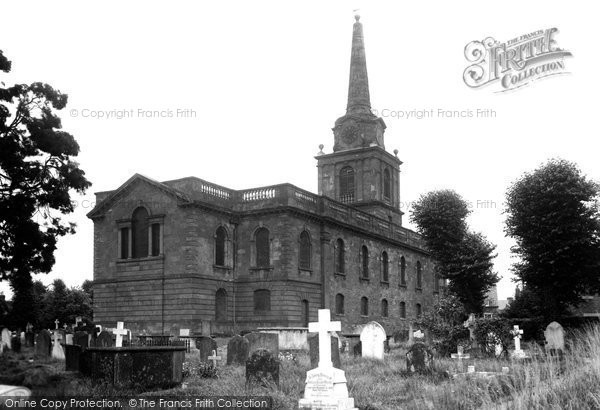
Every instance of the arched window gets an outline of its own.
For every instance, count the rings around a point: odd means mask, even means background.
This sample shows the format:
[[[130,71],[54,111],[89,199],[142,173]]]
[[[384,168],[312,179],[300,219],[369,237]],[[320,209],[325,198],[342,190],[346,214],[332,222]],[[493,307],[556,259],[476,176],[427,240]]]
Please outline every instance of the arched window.
[[[361,315],[364,316],[368,316],[369,312],[369,305],[368,298],[366,297],[362,297],[361,300],[361,306],[360,304],[361,311]]]
[[[120,229],[120,258],[123,259],[128,259],[129,257],[129,247],[130,229],[129,227],[125,227]]]
[[[344,313],[344,295],[338,293],[335,298],[335,309],[336,314],[341,315],[345,314]]]
[[[388,255],[386,251],[382,251],[382,281],[385,282],[389,282],[389,260]]]
[[[416,306],[416,317],[417,319],[421,318],[422,314],[422,309],[421,304],[417,303]]]
[[[147,210],[143,207],[139,207],[133,212],[132,219],[132,244],[133,258],[140,258],[148,256],[148,231],[149,227]]]
[[[302,269],[309,270],[311,267],[311,242],[309,233],[307,231],[303,231],[300,235],[299,242],[299,268]]]
[[[386,299],[382,299],[381,304],[381,313],[382,317],[388,317],[388,302]]]
[[[223,226],[219,226],[216,231],[215,236],[215,265],[220,266],[226,266],[226,251],[227,231]]]
[[[254,312],[265,312],[271,310],[271,295],[269,290],[265,289],[254,290]]]
[[[266,228],[262,227],[256,230],[255,236],[256,256],[256,267],[262,268],[266,268],[270,267],[270,243],[269,232]]]
[[[336,242],[335,253],[335,272],[340,273],[345,273],[345,250],[344,241],[340,238],[338,238]]]
[[[369,276],[369,256],[368,249],[364,244],[361,249],[361,263],[362,267],[361,272],[363,278],[368,278]]]
[[[341,202],[345,203],[354,202],[355,193],[354,172],[353,168],[349,166],[344,166],[340,171],[339,177],[340,185],[340,191],[339,198]]]
[[[161,223],[154,223],[150,226],[151,236],[151,256],[159,256],[161,252]]]
[[[225,289],[220,288],[216,291],[215,298],[215,321],[227,321],[227,293]]]
[[[304,327],[308,327],[309,321],[309,302],[306,300],[302,300],[301,303],[301,312],[302,318],[301,316],[302,326]]]
[[[421,289],[422,287],[422,266],[420,261],[417,261],[416,268],[416,287],[417,289]]]
[[[406,318],[406,306],[405,302],[400,302],[399,310],[400,318]]]
[[[403,255],[400,259],[400,285],[406,286],[406,261],[404,256]]]
[[[383,175],[383,195],[384,199],[391,199],[391,175],[389,169],[385,168]]]

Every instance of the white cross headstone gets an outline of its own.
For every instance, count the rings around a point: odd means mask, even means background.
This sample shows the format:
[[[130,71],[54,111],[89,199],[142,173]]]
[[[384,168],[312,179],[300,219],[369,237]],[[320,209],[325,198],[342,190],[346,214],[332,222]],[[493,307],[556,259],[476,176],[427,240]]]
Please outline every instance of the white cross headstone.
[[[66,323],[65,324],[64,322],[63,328],[66,333],[68,326]]]
[[[216,351],[214,350],[212,350],[212,356],[208,356],[208,360],[211,360],[213,363],[213,367],[216,368],[217,366],[217,361],[222,359],[221,358],[221,357],[216,355]]]
[[[318,333],[319,341],[319,363],[318,367],[333,367],[333,364],[331,360],[331,341],[329,332],[341,331],[341,322],[338,321],[334,322],[330,322],[330,313],[328,309],[319,309],[318,316],[319,321],[315,323],[316,322],[309,323],[309,332],[313,332]]]
[[[513,336],[514,340],[515,348],[514,352],[512,354],[513,357],[518,358],[522,358],[526,357],[524,352],[521,348],[520,340],[524,331],[521,328],[520,330],[518,325],[513,325],[513,329],[511,332]]]
[[[60,360],[65,360],[65,356],[64,351],[60,343],[62,339],[62,335],[59,333],[58,328],[58,324],[56,324],[57,328],[53,333],[53,346],[51,354],[52,358]]]
[[[55,329],[58,330],[60,321],[58,320],[60,319],[56,319],[54,323],[55,323]]]
[[[304,391],[304,398],[299,400],[299,409],[334,408],[339,410],[354,409],[354,399],[348,397],[348,393],[347,384],[344,371],[333,367],[331,359],[331,345],[330,332],[341,331],[341,324],[339,321],[331,322],[329,309],[320,309],[318,312],[318,322],[309,323],[308,331],[318,333],[319,349],[319,363],[317,367],[307,372],[306,383]]]
[[[118,347],[122,347],[123,340],[123,336],[127,335],[129,334],[129,330],[124,328],[124,322],[119,321],[118,323],[117,321],[117,327],[112,330],[112,333],[116,335],[116,339],[115,346]]]
[[[463,365],[462,360],[464,359],[468,359],[470,358],[470,354],[464,354],[464,350],[463,346],[458,346],[457,349],[457,353],[452,353],[451,356],[452,359],[458,359],[459,363],[459,367],[461,372],[463,371]]]

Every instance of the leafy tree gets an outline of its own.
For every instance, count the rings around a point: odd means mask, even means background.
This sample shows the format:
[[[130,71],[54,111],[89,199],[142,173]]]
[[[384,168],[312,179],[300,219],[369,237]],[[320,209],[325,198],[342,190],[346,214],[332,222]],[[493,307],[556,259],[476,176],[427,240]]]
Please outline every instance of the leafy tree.
[[[514,300],[502,311],[502,316],[509,318],[530,318],[542,316],[542,304],[538,295],[530,290],[525,286],[520,292],[516,292]]]
[[[499,317],[492,318],[480,318],[475,321],[474,337],[484,354],[490,356],[496,356],[495,348],[496,344],[502,344],[502,351],[498,356],[507,355],[512,340],[511,328],[509,323],[506,319]]]
[[[433,308],[424,312],[422,318],[416,321],[416,325],[428,330],[433,339],[433,343],[436,350],[441,356],[449,356],[451,352],[455,352],[457,347],[461,340],[468,339],[469,334],[467,329],[464,328],[463,323],[468,316],[464,306],[456,296],[450,294],[441,296],[439,300],[435,303]]]
[[[54,264],[54,253],[58,237],[74,232],[74,224],[62,221],[62,215],[71,213],[74,208],[69,196],[71,191],[82,193],[90,186],[78,164],[72,159],[79,154],[79,147],[72,135],[62,130],[61,122],[55,111],[63,109],[67,103],[67,96],[42,83],[7,85],[0,81],[0,280],[9,280],[16,297],[17,306],[21,309],[33,300],[30,290],[32,285],[31,274],[49,272]],[[12,63],[0,52],[0,72],[10,73]],[[25,326],[24,321],[31,319],[31,312],[24,310],[18,326]]]
[[[499,279],[493,271],[493,262],[495,246],[488,242],[482,234],[469,231],[466,219],[470,212],[468,204],[459,194],[451,190],[440,190],[430,192],[421,196],[413,206],[411,219],[417,226],[418,230],[423,236],[432,255],[436,262],[436,269],[441,277],[449,280],[449,290],[457,296],[469,312],[481,313],[486,294]]]
[[[600,224],[597,201],[599,192],[599,185],[582,174],[576,164],[561,159],[552,159],[531,173],[526,173],[509,188],[507,194],[507,208],[506,233],[517,241],[512,250],[521,260],[512,267],[516,276],[537,299],[540,313],[549,320],[559,317],[567,312],[569,307],[578,305],[582,300],[583,295],[600,291]]]

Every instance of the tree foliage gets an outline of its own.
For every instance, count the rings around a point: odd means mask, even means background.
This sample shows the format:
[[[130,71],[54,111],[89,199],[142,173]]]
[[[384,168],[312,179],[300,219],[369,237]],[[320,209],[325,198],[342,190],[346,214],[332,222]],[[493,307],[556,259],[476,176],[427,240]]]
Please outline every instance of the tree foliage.
[[[26,288],[33,283],[26,278],[32,274],[49,272],[54,264],[54,253],[58,237],[74,232],[74,224],[63,221],[62,216],[73,212],[73,205],[70,199],[71,191],[83,193],[90,185],[79,166],[73,159],[79,152],[79,147],[73,136],[62,130],[61,121],[55,112],[65,108],[68,96],[43,83],[7,85],[0,81],[0,280],[10,280],[14,292],[24,305],[33,297]],[[0,50],[0,72],[10,72],[11,63]]]
[[[526,173],[509,188],[507,194],[507,208],[506,233],[516,240],[516,245],[512,250],[521,260],[513,266],[514,272],[539,303],[539,312],[547,319],[557,318],[568,311],[569,306],[575,306],[581,302],[583,295],[600,291],[600,224],[597,201],[599,192],[598,184],[585,177],[575,164],[564,160],[553,159],[531,173]]]
[[[486,294],[499,279],[493,271],[493,262],[495,245],[491,244],[482,234],[469,231],[466,219],[470,212],[468,204],[459,194],[451,190],[438,190],[422,195],[412,208],[411,220],[415,223],[419,231],[423,236],[432,255],[436,262],[436,269],[441,277],[449,280],[449,288],[452,293],[456,294],[469,312],[481,313]]]
[[[490,356],[496,356],[495,348],[496,344],[502,344],[502,351],[498,356],[507,355],[512,340],[511,328],[509,323],[506,319],[499,317],[495,317],[493,318],[480,318],[476,320],[474,330],[474,337],[484,354]]]
[[[468,339],[468,330],[464,328],[463,323],[468,316],[463,305],[457,297],[451,294],[446,295],[442,295],[439,300],[434,304],[433,308],[424,312],[422,318],[417,320],[416,325],[429,331],[433,339],[433,343],[436,350],[441,356],[449,356],[451,352],[455,352],[458,345],[461,340]]]

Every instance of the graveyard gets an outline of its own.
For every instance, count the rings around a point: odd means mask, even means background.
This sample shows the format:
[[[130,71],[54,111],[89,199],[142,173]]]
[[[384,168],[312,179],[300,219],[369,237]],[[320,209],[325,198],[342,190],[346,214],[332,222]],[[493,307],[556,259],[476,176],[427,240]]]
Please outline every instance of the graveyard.
[[[77,331],[74,336],[56,326],[52,333],[45,329],[37,333],[33,347],[30,337],[9,337],[6,328],[2,333],[2,354],[0,358],[0,384],[5,391],[11,386],[32,397],[67,395],[71,396],[108,398],[131,394],[141,397],[173,397],[184,398],[197,396],[272,397],[272,409],[319,408],[325,403],[340,409],[452,408],[591,408],[600,404],[600,327],[590,327],[582,331],[565,333],[556,321],[547,326],[545,348],[535,343],[521,342],[522,330],[513,329],[514,340],[509,354],[497,358],[482,355],[475,349],[460,349],[447,358],[435,353],[421,330],[415,331],[412,340],[399,341],[385,335],[376,323],[363,329],[358,350],[338,341],[339,322],[329,321],[329,310],[320,310],[319,322],[309,324],[310,338],[307,349],[281,350],[278,335],[256,332],[242,336],[181,338],[163,346],[136,345],[123,323],[99,333]],[[139,355],[145,364],[140,377],[140,362],[134,356]],[[325,354],[321,356],[321,346],[329,346]],[[159,367],[146,366],[154,361],[160,362]],[[152,379],[148,374],[165,376]],[[73,358],[73,347],[77,350],[77,358]],[[121,370],[113,373],[105,368]],[[131,358],[124,361],[119,355]]]

